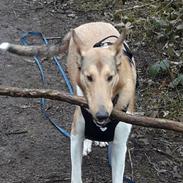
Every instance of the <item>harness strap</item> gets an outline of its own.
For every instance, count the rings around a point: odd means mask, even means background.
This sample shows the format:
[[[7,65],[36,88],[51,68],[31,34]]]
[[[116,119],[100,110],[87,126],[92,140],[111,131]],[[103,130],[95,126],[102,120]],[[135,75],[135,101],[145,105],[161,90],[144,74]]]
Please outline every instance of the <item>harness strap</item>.
[[[132,60],[133,56],[133,55],[128,46],[126,42],[123,43],[125,49],[123,49],[124,54],[131,60]],[[133,63],[133,62],[132,61],[132,63]]]
[[[109,36],[103,39],[96,43],[93,47],[101,47],[105,44],[108,43],[106,44],[111,45],[114,43],[109,42],[105,42],[104,44],[104,41],[108,39],[113,37],[114,38],[118,38],[118,37],[114,35],[110,35],[112,36]]]
[[[110,35],[112,36],[107,36],[107,37],[101,40],[93,45],[94,49],[96,47],[103,47],[107,45],[109,46],[113,44],[113,43],[108,41],[106,42],[107,39],[112,38],[112,37],[117,39],[118,37],[114,35]],[[128,46],[126,42],[123,42],[124,47],[123,52],[123,53],[127,56],[130,63],[130,64],[134,65],[133,56],[133,55]]]

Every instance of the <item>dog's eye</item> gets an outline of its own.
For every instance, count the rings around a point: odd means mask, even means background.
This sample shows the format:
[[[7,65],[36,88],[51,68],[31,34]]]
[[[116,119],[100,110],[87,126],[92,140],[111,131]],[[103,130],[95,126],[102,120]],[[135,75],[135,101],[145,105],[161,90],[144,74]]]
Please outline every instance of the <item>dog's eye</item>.
[[[88,81],[92,82],[93,81],[93,77],[91,75],[87,75],[89,76],[86,76]]]
[[[109,82],[113,79],[113,76],[111,74],[107,79],[108,83]]]

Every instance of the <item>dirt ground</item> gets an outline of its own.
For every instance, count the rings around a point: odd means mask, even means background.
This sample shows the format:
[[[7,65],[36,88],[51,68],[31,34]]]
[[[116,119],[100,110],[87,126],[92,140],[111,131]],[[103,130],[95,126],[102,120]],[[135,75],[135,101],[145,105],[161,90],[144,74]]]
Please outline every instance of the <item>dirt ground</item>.
[[[4,97],[0,97],[0,183],[55,183],[70,182],[70,171],[71,167],[70,162],[69,139],[60,134],[42,115],[39,108],[39,101],[36,99],[28,99]],[[105,12],[90,11],[86,12],[78,11],[73,0],[63,1],[56,4],[51,0],[44,1],[38,0],[0,0],[0,42],[7,41],[14,43],[18,43],[19,39],[23,32],[32,31],[39,31],[48,37],[57,36],[62,37],[69,29],[86,22],[103,20],[110,21],[110,16]],[[183,183],[183,146],[182,135],[178,133],[154,129],[147,129],[135,126],[129,140],[129,150],[127,154],[125,176],[133,178],[137,183]],[[0,84],[10,86],[14,86],[32,88],[42,88],[38,70],[32,58],[24,58],[8,54],[0,53]],[[111,170],[108,165],[107,154],[107,150],[96,147],[94,147],[92,153],[83,159],[83,183],[107,183],[111,182]],[[49,102],[49,114],[58,120],[58,124],[69,130],[71,125],[72,115],[74,107],[64,103],[56,102]],[[54,88],[60,90],[65,90],[65,86],[63,81],[59,76],[52,62],[44,62],[48,84],[48,88]],[[147,60],[155,60],[156,56],[144,48],[140,52],[136,52],[135,56],[137,61],[138,69],[142,71],[146,65]],[[140,80],[146,77],[146,72],[142,72]],[[143,99],[142,102],[142,111],[146,111]]]

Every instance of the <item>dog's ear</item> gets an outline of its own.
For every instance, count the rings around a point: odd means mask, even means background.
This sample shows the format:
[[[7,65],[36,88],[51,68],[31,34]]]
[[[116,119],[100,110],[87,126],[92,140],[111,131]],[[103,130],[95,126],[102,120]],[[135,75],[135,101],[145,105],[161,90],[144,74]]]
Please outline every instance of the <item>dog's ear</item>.
[[[79,70],[81,67],[81,62],[85,52],[85,48],[86,48],[84,44],[77,34],[75,30],[73,28],[71,31],[72,38],[75,45],[76,50],[78,55],[77,63]]]
[[[84,43],[82,41],[79,37],[74,29],[71,30],[72,36],[72,37],[74,44],[75,44],[77,53],[81,56],[83,56],[85,49],[84,50],[85,46]]]
[[[112,49],[115,55],[117,55],[121,50],[123,46],[123,43],[126,38],[127,30],[127,28],[124,28],[121,34],[114,44],[112,45]]]
[[[112,51],[115,57],[118,57],[119,53],[120,54],[123,47],[123,43],[126,37],[127,32],[127,28],[124,28],[121,34],[114,44],[109,48],[112,50]],[[117,66],[120,65],[120,60],[122,59],[116,58],[116,62],[118,62],[116,64]]]

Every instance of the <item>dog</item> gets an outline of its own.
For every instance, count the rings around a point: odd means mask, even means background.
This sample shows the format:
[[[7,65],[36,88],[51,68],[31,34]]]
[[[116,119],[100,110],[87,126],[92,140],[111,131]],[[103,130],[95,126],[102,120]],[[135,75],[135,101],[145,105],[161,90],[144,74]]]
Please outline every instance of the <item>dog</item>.
[[[71,165],[72,163],[71,180],[72,183],[82,183],[82,157],[91,151],[92,141],[98,141],[101,146],[106,145],[106,142],[111,142],[112,146],[111,160],[112,170],[112,183],[119,183],[123,182],[123,177],[125,166],[125,159],[127,148],[127,142],[132,126],[128,124],[111,119],[110,115],[114,108],[129,113],[133,113],[135,109],[136,68],[134,59],[125,41],[126,29],[120,34],[114,26],[109,23],[101,22],[94,22],[84,24],[70,31],[65,37],[62,45],[44,46],[23,46],[6,43],[1,43],[0,48],[16,54],[29,56],[38,54],[51,56],[55,54],[61,54],[66,51],[68,52],[67,63],[68,73],[76,95],[85,97],[88,103],[88,109],[77,106],[74,113],[71,134]]]

